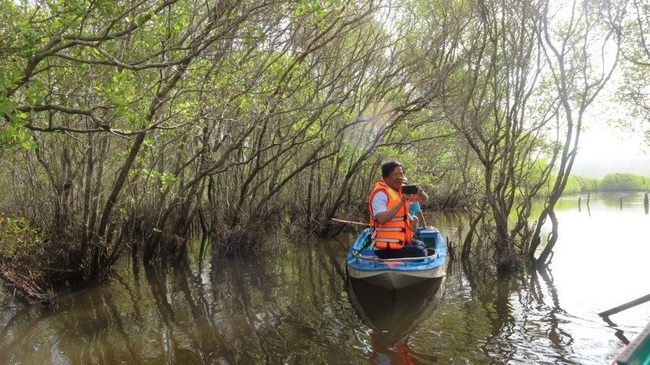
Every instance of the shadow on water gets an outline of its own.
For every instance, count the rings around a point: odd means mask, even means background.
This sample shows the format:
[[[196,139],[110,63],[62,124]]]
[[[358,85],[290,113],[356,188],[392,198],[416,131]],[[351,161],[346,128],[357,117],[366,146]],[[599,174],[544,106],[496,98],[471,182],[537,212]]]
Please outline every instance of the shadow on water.
[[[432,355],[418,354],[413,351],[409,345],[411,335],[416,331],[424,320],[431,316],[440,303],[444,294],[444,287],[445,277],[427,281],[398,290],[391,290],[368,283],[362,280],[348,278],[347,285],[347,291],[351,303],[361,320],[371,329],[370,338],[372,349],[369,359],[370,363],[377,364],[402,363],[435,363],[438,359]]]

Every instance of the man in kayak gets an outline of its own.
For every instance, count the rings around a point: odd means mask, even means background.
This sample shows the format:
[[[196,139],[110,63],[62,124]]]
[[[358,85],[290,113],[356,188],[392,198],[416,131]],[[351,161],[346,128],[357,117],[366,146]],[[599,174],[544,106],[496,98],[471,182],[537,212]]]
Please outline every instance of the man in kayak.
[[[387,161],[381,166],[383,179],[377,182],[369,197],[369,204],[371,235],[375,253],[380,258],[427,257],[426,247],[422,241],[415,239],[411,226],[413,222],[409,213],[409,201],[424,201],[426,196],[423,190],[418,186],[417,194],[402,194],[402,187],[405,181],[403,165],[397,161]]]

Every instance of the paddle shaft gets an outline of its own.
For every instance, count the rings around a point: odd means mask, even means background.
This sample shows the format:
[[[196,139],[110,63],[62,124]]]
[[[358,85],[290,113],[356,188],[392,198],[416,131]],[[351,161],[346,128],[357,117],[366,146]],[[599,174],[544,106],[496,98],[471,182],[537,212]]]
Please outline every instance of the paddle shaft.
[[[599,316],[604,317],[611,315],[632,307],[643,303],[650,300],[650,294],[641,297],[634,300],[613,308],[603,312],[599,313]]]
[[[335,218],[331,218],[331,220],[342,223],[352,224],[356,225],[369,226],[369,223],[365,223],[352,221],[344,220]]]

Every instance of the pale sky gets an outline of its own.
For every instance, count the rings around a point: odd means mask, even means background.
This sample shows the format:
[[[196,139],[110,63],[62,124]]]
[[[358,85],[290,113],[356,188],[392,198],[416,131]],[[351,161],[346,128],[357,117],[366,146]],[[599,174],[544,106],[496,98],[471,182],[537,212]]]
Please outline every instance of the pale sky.
[[[582,123],[586,128],[582,131],[578,151],[572,172],[578,175],[593,178],[603,178],[606,174],[617,173],[630,173],[643,176],[650,177],[650,147],[646,144],[642,130],[646,128],[641,121],[628,123],[634,126],[640,126],[637,131],[632,131],[630,127],[626,129],[612,125],[616,119],[630,121],[632,117],[628,115],[626,107],[616,102],[613,96],[616,85],[612,82],[589,108]]]
[[[645,144],[640,134],[633,134],[605,124],[597,126],[592,125],[588,130],[581,132],[580,145],[571,174],[592,178],[600,179],[608,174],[617,173],[630,173],[641,176],[650,177],[650,153],[646,153],[650,148]]]
[[[634,159],[647,157],[650,156],[643,151],[648,148],[644,144],[642,136],[639,134],[628,133],[612,126],[603,125],[599,126],[592,126],[581,134],[579,153],[585,159],[591,160],[598,159],[611,159],[615,160],[626,159]]]

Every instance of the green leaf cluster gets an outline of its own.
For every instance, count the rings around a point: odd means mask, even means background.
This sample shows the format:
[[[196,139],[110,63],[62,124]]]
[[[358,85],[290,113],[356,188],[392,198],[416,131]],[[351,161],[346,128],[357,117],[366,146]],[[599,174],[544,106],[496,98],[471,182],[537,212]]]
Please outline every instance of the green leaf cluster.
[[[28,220],[22,217],[13,218],[2,215],[0,218],[0,258],[7,260],[15,259],[22,260],[31,257],[39,257],[44,252],[41,237],[37,230],[32,228]]]
[[[650,178],[630,173],[614,173],[606,175],[603,179],[588,178],[574,175],[570,176],[563,194],[566,195],[575,194],[592,191],[617,192],[634,191],[643,191],[650,190]]]
[[[617,173],[615,174],[608,174],[599,182],[598,189],[601,191],[641,191],[650,189],[650,178],[628,173]]]

